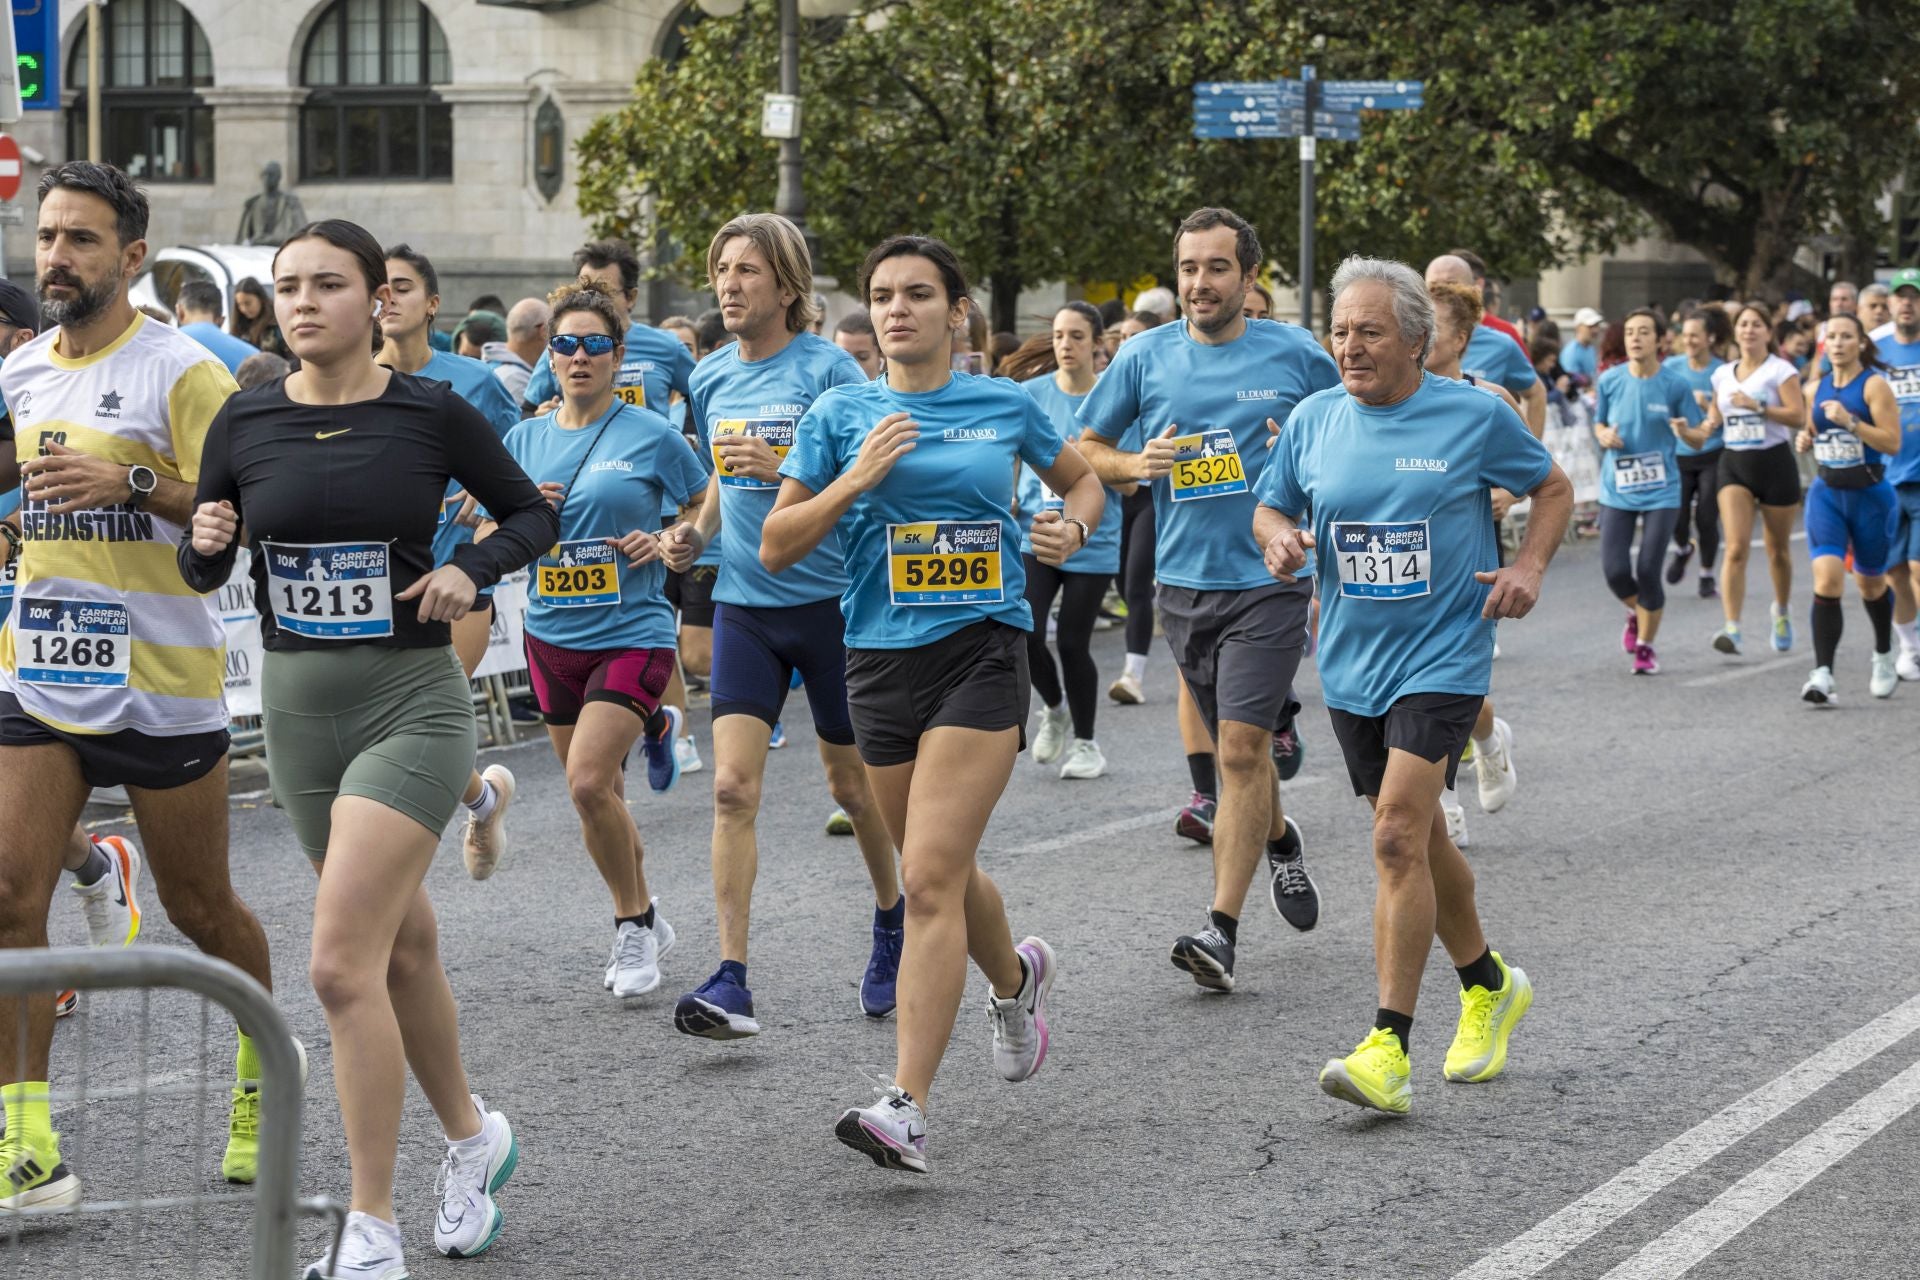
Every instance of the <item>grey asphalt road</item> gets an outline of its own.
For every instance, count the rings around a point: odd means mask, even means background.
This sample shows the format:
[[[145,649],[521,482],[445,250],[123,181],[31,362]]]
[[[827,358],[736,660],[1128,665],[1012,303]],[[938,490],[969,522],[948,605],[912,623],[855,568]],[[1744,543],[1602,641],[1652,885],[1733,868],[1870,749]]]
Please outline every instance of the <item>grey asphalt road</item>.
[[[881,1172],[831,1138],[834,1116],[870,1094],[858,1068],[891,1064],[894,1027],[860,1017],[855,990],[868,947],[868,893],[853,844],[820,834],[829,806],[803,711],[769,769],[751,980],[765,1034],[724,1047],[676,1034],[669,1010],[717,962],[707,864],[711,772],[635,801],[653,887],[680,937],[662,991],[623,1004],[601,990],[610,908],[581,848],[558,768],[542,743],[502,753],[520,779],[512,855],[489,883],[467,880],[451,835],[430,877],[474,1085],[516,1123],[523,1163],[500,1199],[507,1230],[485,1259],[451,1264],[430,1247],[439,1137],[418,1091],[410,1091],[398,1180],[398,1205],[415,1277],[1369,1275],[1452,1277],[1493,1254],[1481,1275],[1643,1276],[1691,1274],[1712,1277],[1901,1274],[1920,1248],[1911,1202],[1920,1120],[1884,1088],[1920,1059],[1920,1041],[1898,1032],[1869,1054],[1833,1053],[1769,1112],[1748,1095],[1920,993],[1920,881],[1914,874],[1920,685],[1881,703],[1866,697],[1867,622],[1849,599],[1839,709],[1819,714],[1797,701],[1809,653],[1722,658],[1708,649],[1718,607],[1684,593],[1672,601],[1658,678],[1631,677],[1592,547],[1563,553],[1535,618],[1503,626],[1494,698],[1516,730],[1520,792],[1498,816],[1467,802],[1481,905],[1493,944],[1531,973],[1539,994],[1502,1079],[1480,1087],[1444,1084],[1439,1069],[1457,1010],[1455,977],[1436,947],[1413,1034],[1414,1114],[1402,1121],[1364,1113],[1320,1095],[1314,1073],[1360,1038],[1374,1009],[1367,813],[1347,787],[1309,663],[1303,675],[1306,770],[1285,792],[1326,902],[1320,928],[1296,935],[1255,891],[1244,917],[1235,994],[1205,995],[1167,962],[1169,943],[1205,918],[1208,856],[1172,835],[1170,816],[1187,792],[1164,654],[1154,656],[1145,708],[1101,708],[1107,779],[1065,784],[1023,757],[980,856],[1003,888],[1016,931],[1045,935],[1059,952],[1051,1057],[1035,1081],[1012,1087],[995,1076],[976,973],[931,1105],[931,1176]],[[278,811],[235,800],[232,858],[243,893],[269,929],[286,1017],[311,1050],[301,1182],[307,1193],[344,1196],[347,1184],[326,1027],[304,977],[312,883]],[[233,1212],[32,1226],[23,1253],[0,1244],[0,1277],[241,1276],[246,1220]],[[66,1146],[92,1197],[213,1185],[217,1151],[193,1152],[191,1107],[154,1105],[142,1158],[131,1101],[95,1104]],[[93,1003],[93,1086],[129,1083],[140,999],[122,993]],[[148,1073],[191,1073],[200,1017],[182,998],[154,998]],[[1730,1106],[1736,1119],[1690,1140],[1622,1200],[1588,1195]],[[1508,1242],[1543,1221],[1532,1270],[1506,1266]],[[55,1071],[78,1071],[78,1033],[62,1028]],[[59,903],[55,938],[80,940],[78,912]],[[1096,637],[1104,670],[1118,668],[1119,634]],[[155,911],[148,940],[180,943]],[[307,1225],[302,1256],[318,1252],[321,1227]],[[215,1020],[217,1087],[228,1048]]]

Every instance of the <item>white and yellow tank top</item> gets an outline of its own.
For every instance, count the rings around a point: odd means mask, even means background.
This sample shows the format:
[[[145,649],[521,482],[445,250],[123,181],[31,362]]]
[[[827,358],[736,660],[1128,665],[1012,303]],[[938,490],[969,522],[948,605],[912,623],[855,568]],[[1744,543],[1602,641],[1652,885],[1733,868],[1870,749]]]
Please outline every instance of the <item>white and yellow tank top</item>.
[[[129,729],[164,737],[219,730],[229,723],[223,697],[224,634],[215,596],[200,597],[183,582],[175,557],[183,528],[151,511],[123,505],[52,515],[44,502],[23,501],[19,514],[23,538],[12,610],[0,635],[0,688],[15,695],[27,714],[65,732],[103,734]],[[48,441],[128,467],[145,464],[159,476],[192,485],[197,481],[204,439],[216,411],[238,387],[224,366],[191,338],[137,314],[131,326],[110,345],[80,360],[59,354],[57,327],[7,357],[0,369],[0,396],[11,411],[21,459],[36,456]]]

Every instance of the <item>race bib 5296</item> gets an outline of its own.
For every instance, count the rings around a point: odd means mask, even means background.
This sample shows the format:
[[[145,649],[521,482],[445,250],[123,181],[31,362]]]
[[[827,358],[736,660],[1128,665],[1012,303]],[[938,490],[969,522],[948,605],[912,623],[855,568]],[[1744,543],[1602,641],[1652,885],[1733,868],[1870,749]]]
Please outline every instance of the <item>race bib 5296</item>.
[[[759,419],[724,419],[713,422],[711,448],[713,466],[724,487],[760,490],[778,490],[780,481],[765,481],[734,473],[725,463],[719,444],[725,436],[751,436],[764,440],[772,450],[778,463],[784,461],[794,442],[795,422],[790,418],[780,419],[763,418]]]
[[[127,606],[117,603],[25,597],[21,601],[16,620],[16,661],[19,678],[28,683],[101,687],[127,687],[131,662],[130,616]]]
[[[976,522],[931,522],[887,526],[891,603],[904,606],[1002,602],[1004,598],[1001,553],[1001,527],[998,521]]]
[[[1204,432],[1172,438],[1176,451],[1170,481],[1172,501],[1177,502],[1249,492],[1249,487],[1241,457],[1232,433],[1224,429],[1211,429]]]
[[[561,542],[536,564],[535,594],[545,604],[552,607],[590,607],[616,605],[620,602],[620,585],[616,549],[602,540]]]
[[[389,547],[384,543],[281,544],[268,542],[261,545],[267,558],[269,603],[277,624],[290,633],[316,639],[362,639],[388,637],[394,633]]]
[[[1399,600],[1430,595],[1431,555],[1428,521],[1402,522],[1336,522],[1331,525],[1334,564],[1342,596],[1380,600]]]

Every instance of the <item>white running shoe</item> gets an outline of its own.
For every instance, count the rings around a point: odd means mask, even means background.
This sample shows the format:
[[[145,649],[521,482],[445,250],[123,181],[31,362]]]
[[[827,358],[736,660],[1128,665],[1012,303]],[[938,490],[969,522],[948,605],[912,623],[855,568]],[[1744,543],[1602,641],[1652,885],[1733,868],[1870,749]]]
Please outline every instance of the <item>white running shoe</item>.
[[[463,847],[463,859],[469,875],[475,880],[484,880],[490,876],[507,853],[509,843],[503,820],[515,794],[516,785],[514,776],[504,765],[492,764],[481,773],[482,781],[492,787],[496,796],[493,810],[485,821],[476,820],[470,810]]]
[[[1050,1039],[1044,1008],[1057,967],[1052,949],[1044,940],[1029,936],[1015,947],[1022,961],[1024,977],[1021,988],[1014,997],[1003,1000],[990,992],[986,1010],[993,1029],[995,1066],[1004,1079],[1018,1083],[1036,1074],[1045,1059]]]
[[[1448,789],[1443,791],[1440,801],[1446,823],[1448,838],[1459,849],[1466,849],[1469,845],[1469,837],[1466,824],[1464,809],[1457,799],[1455,791]]]
[[[671,949],[674,941],[672,928],[659,914],[656,906],[654,927],[645,928],[630,922],[623,923],[617,931],[614,949],[610,988],[617,997],[626,998],[647,994],[659,986],[662,979],[659,962]]]
[[[880,1087],[881,1101],[867,1107],[847,1109],[835,1125],[835,1135],[843,1143],[869,1156],[877,1166],[921,1173],[928,1172],[925,1117],[920,1107],[899,1087],[888,1080]]]
[[[1803,687],[1801,694],[1802,700],[1818,707],[1832,707],[1836,701],[1834,676],[1830,668],[1822,666],[1814,669]]]
[[[498,1236],[505,1219],[492,1199],[518,1166],[518,1142],[506,1117],[498,1111],[489,1111],[479,1095],[472,1095],[475,1107],[482,1119],[481,1142],[472,1145],[449,1143],[439,1179],[440,1204],[434,1231],[434,1243],[439,1252],[450,1258],[472,1258],[486,1251]]]
[[[1059,778],[1086,780],[1099,778],[1105,774],[1107,763],[1103,753],[1094,740],[1075,738],[1059,773]]]
[[[1113,702],[1123,705],[1142,705],[1145,701],[1143,686],[1140,678],[1124,671],[1109,687],[1109,697]]]
[[[1065,747],[1070,718],[1064,708],[1055,709],[1042,707],[1031,749],[1035,764],[1050,765],[1060,760]]]
[[[337,1253],[332,1248],[303,1272],[303,1280],[408,1280],[409,1274],[404,1260],[401,1234],[395,1225],[357,1211],[349,1213]]]
[[[75,882],[70,886],[78,899],[87,928],[90,945],[94,947],[122,947],[131,945],[139,934],[142,916],[137,897],[138,884],[142,869],[141,855],[131,841],[119,836],[106,836],[94,842],[111,863],[111,870],[93,885],[83,886]]]
[[[1870,690],[1873,697],[1883,699],[1891,697],[1897,688],[1900,678],[1897,672],[1895,655],[1888,653],[1873,653],[1871,661]]]
[[[702,771],[704,767],[693,735],[688,734],[676,739],[674,748],[679,764],[679,771],[683,774],[690,774]]]
[[[1898,656],[1895,667],[1898,678],[1904,681],[1920,681],[1920,650],[1907,649],[1903,648]]]
[[[659,939],[659,948],[656,959],[664,959],[673,948],[675,936],[670,925],[665,925],[659,916],[656,897],[650,899],[650,907],[655,910],[656,926],[664,928],[664,933]],[[614,988],[616,970],[620,951],[620,936],[617,929],[604,975],[603,988],[610,991]]]
[[[1488,747],[1475,746],[1475,765],[1479,797],[1484,813],[1498,812],[1512,797],[1517,787],[1517,773],[1511,756],[1513,736],[1509,723],[1496,716],[1494,720],[1492,740]]]

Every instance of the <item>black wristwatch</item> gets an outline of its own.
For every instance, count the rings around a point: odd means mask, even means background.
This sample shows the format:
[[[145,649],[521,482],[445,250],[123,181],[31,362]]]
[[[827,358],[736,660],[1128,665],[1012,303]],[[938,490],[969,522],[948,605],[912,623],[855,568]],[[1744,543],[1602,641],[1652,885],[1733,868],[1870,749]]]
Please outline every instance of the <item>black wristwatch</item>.
[[[6,543],[4,558],[0,559],[0,563],[11,563],[19,554],[22,543],[22,538],[11,522],[0,521],[0,534]]]
[[[157,476],[153,469],[143,465],[135,465],[129,468],[127,479],[131,494],[128,505],[137,508],[142,507],[153,494],[157,485]]]

